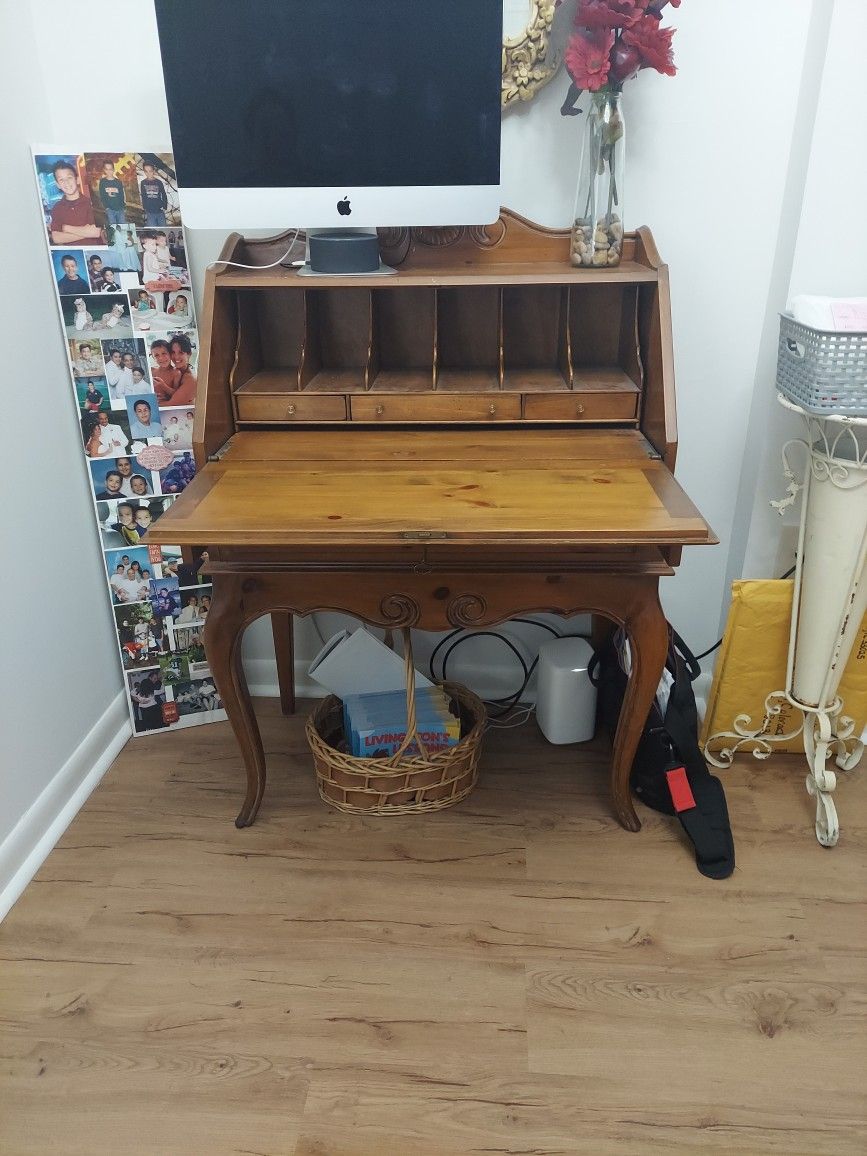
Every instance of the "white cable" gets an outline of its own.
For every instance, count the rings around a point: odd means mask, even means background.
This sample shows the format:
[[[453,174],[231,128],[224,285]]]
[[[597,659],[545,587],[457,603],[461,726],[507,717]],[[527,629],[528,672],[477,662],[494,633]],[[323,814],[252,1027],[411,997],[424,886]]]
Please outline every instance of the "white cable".
[[[493,729],[512,729],[524,725],[528,722],[535,712],[535,706],[529,706],[518,711],[514,717],[505,722],[500,722],[489,718],[487,725]]]
[[[223,259],[216,260],[211,264],[222,264],[249,270],[265,270],[273,268],[283,263],[292,251],[301,228],[296,229],[289,247],[283,255],[275,261],[269,264],[257,265],[251,265]]]

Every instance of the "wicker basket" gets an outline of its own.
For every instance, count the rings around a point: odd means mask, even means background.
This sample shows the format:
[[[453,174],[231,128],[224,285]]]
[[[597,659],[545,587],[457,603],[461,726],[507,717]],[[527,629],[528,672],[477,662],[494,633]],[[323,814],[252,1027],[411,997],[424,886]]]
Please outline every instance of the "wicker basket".
[[[867,416],[867,333],[820,330],[796,321],[791,315],[783,313],[781,317],[778,353],[777,388],[789,400],[806,411],[820,416],[831,413],[857,417]]]
[[[407,736],[394,756],[383,759],[357,757],[336,749],[344,737],[342,702],[334,696],[328,696],[310,715],[306,724],[306,735],[313,757],[320,796],[327,803],[340,811],[359,814],[402,815],[435,811],[454,805],[469,795],[477,780],[482,737],[487,719],[484,704],[474,693],[459,685],[444,682],[443,689],[459,705],[462,737],[454,747],[431,753],[426,752],[416,732],[415,675],[409,629],[404,629],[404,639],[407,679]],[[408,756],[404,753],[415,739],[420,750],[418,755]]]

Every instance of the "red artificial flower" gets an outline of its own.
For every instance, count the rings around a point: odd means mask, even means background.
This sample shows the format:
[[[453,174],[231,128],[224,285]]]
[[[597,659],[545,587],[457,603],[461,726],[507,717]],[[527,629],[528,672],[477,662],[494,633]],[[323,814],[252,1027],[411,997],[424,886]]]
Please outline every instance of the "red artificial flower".
[[[575,86],[590,91],[597,91],[605,85],[608,79],[610,63],[609,55],[614,42],[614,33],[612,29],[604,30],[600,29],[595,35],[576,32],[571,37],[564,56],[566,68]]]
[[[619,28],[633,25],[640,20],[643,15],[646,1],[638,0],[579,0],[575,21],[576,27],[595,28]]]
[[[624,43],[636,49],[640,57],[642,68],[655,68],[658,72],[671,76],[675,75],[676,71],[673,61],[672,39],[675,29],[661,27],[657,19],[648,14],[638,24],[624,30],[622,37]]]
[[[625,44],[620,40],[615,43],[610,55],[610,64],[609,81],[619,85],[637,74],[641,66],[641,57],[638,50]]]

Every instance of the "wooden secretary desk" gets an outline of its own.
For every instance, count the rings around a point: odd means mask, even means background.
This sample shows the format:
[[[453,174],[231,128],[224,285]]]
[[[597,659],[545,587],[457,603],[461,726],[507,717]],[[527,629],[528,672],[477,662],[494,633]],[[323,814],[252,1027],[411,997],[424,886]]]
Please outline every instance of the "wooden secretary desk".
[[[208,658],[246,765],[247,789],[237,826],[253,823],[265,786],[265,758],[240,659],[242,630],[261,615],[272,615],[284,712],[294,710],[292,616],[329,608],[353,613],[371,625],[433,629],[489,627],[521,612],[593,613],[596,632],[604,621],[626,628],[634,660],[612,755],[611,790],[616,817],[631,831],[640,827],[629,792],[629,769],[665,660],[668,629],[658,601],[658,577],[674,573],[683,546],[717,541],[674,477],[676,429],[667,271],[646,228],[627,236],[619,267],[587,271],[570,266],[568,232],[543,229],[504,209],[498,222],[487,227],[385,230],[380,233],[384,261],[398,269],[395,276],[301,277],[294,268],[241,269],[222,264],[207,270],[195,442],[198,474],[150,533],[150,540],[208,552],[214,594],[204,633]],[[221,257],[250,265],[266,265],[286,251],[287,235],[260,241],[230,236]]]

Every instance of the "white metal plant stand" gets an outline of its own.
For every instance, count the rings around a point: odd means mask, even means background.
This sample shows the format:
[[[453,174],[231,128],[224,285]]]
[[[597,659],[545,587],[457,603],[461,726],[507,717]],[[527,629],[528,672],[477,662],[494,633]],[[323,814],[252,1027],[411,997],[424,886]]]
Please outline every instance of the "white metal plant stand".
[[[715,755],[705,752],[715,766],[728,767],[738,749],[752,745],[754,757],[769,758],[773,744],[794,738],[802,732],[809,772],[806,781],[808,793],[816,799],[816,835],[821,844],[832,848],[839,839],[839,825],[833,795],[837,775],[826,764],[833,751],[838,769],[849,770],[856,766],[865,748],[861,736],[854,735],[855,722],[844,715],[837,689],[867,607],[867,418],[833,414],[813,415],[778,393],[780,404],[804,417],[807,437],[788,441],[782,451],[785,475],[789,483],[787,498],[771,504],[781,513],[801,495],[801,513],[785,689],[771,693],[765,701],[765,716],[759,729],[749,730],[749,716],[737,716],[733,731],[710,737],[736,740]],[[771,734],[771,724],[787,701],[801,712],[804,720],[796,730],[784,736]],[[798,481],[789,456],[799,448],[805,450],[803,481]]]

